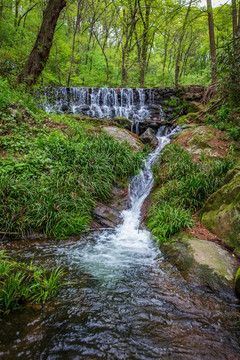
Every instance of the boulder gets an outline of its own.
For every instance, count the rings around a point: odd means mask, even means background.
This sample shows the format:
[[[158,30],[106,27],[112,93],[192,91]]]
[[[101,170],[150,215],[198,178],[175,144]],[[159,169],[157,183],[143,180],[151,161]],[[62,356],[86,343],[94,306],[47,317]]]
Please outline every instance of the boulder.
[[[117,141],[124,142],[126,141],[130,146],[133,150],[140,150],[144,147],[142,143],[139,140],[138,136],[134,134],[127,130],[116,127],[110,126],[106,127],[103,127],[104,131],[106,131],[109,135],[117,140]]]
[[[215,134],[209,127],[201,126],[193,130],[191,134],[191,138],[188,142],[188,145],[187,150],[193,155],[197,155],[197,156],[215,160],[223,158],[222,157],[216,150],[215,146],[210,141],[215,139]]]
[[[218,235],[224,242],[226,246],[233,250],[236,255],[240,256],[240,162],[236,167],[228,172],[224,180],[224,185],[220,189],[210,196],[198,215],[201,222],[203,224],[211,231]]]
[[[156,136],[155,135],[154,130],[152,128],[148,128],[140,137],[140,141],[141,140],[143,144],[149,144],[152,148],[156,148],[158,144],[158,140]]]
[[[220,245],[214,242],[197,238],[184,231],[182,231],[175,235],[174,235],[168,243],[161,244],[160,249],[170,263],[176,266],[185,280],[207,288],[217,292],[219,296],[224,298],[234,295],[232,288],[233,288],[235,270],[239,263],[237,259],[231,256],[229,252]]]

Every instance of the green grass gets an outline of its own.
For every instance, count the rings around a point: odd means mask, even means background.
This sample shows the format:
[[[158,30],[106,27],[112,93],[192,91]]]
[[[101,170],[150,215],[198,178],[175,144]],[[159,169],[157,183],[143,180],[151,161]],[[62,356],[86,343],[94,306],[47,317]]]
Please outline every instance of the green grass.
[[[228,104],[223,104],[219,110],[217,112],[216,116],[211,114],[206,114],[204,118],[205,123],[214,127],[222,131],[225,131],[231,139],[235,141],[239,141],[240,139],[240,115],[239,117],[240,109],[238,108],[234,108],[232,107]]]
[[[7,97],[0,96],[0,115],[1,119],[0,138],[0,206],[0,213],[5,215],[0,217],[0,230],[6,232],[17,232],[19,237],[34,233],[39,234],[44,234],[48,237],[63,238],[81,232],[87,228],[91,220],[91,210],[95,205],[97,200],[105,201],[109,199],[113,183],[117,180],[135,174],[142,165],[142,161],[145,156],[144,152],[135,152],[131,150],[127,143],[119,143],[101,131],[91,136],[82,123],[70,116],[47,115],[40,109],[26,95],[22,96],[28,107],[18,102],[19,96],[17,91],[9,90],[5,82],[0,82],[0,89]],[[7,94],[12,92],[12,97]],[[59,128],[64,122],[64,127]]]
[[[0,250],[0,315],[7,315],[11,311],[17,310],[23,307],[28,302],[39,302],[47,300],[53,293],[55,293],[60,286],[65,285],[60,283],[60,279],[63,277],[64,273],[62,269],[58,268],[54,270],[48,275],[46,269],[37,267],[32,264],[28,265],[24,263],[13,261],[4,250]]]
[[[219,160],[208,162],[194,163],[190,154],[177,144],[172,143],[163,151],[159,162],[154,168],[155,184],[157,188],[154,193],[153,199],[153,203],[150,210],[147,223],[153,234],[161,244],[169,239],[172,235],[184,227],[191,227],[193,223],[192,215],[201,208],[209,196],[217,190],[221,185],[222,181],[228,170],[234,167],[235,162],[230,160]]]

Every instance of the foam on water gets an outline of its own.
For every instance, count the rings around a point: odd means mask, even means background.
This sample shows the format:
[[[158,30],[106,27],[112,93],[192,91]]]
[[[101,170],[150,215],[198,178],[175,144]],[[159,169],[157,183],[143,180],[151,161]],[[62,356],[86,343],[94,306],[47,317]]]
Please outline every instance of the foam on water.
[[[141,208],[151,189],[154,181],[152,171],[152,166],[156,161],[161,151],[170,141],[172,135],[180,130],[178,128],[173,131],[169,129],[167,135],[161,136],[167,129],[162,127],[158,132],[157,136],[159,143],[155,151],[150,154],[146,160],[144,167],[138,175],[134,177],[129,187],[129,191],[131,200],[131,205],[129,209],[122,212],[122,223],[113,230],[112,229],[96,233],[95,237],[96,241],[95,246],[91,242],[82,255],[81,260],[84,264],[86,270],[91,272],[92,275],[102,280],[116,279],[120,279],[127,267],[131,266],[132,263],[147,264],[151,265],[156,255],[156,250],[153,243],[150,238],[150,233],[146,230],[139,230]]]

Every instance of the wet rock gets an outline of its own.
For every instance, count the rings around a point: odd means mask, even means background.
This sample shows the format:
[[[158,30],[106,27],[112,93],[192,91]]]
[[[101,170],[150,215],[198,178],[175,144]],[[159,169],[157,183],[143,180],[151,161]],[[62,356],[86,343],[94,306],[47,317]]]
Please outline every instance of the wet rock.
[[[87,111],[91,109],[90,108],[87,104],[86,106],[82,106],[79,108],[83,111]]]
[[[69,108],[67,104],[63,104],[61,107],[61,111],[68,111]]]
[[[102,128],[111,136],[117,140],[121,142],[127,142],[133,150],[140,150],[143,148],[143,144],[139,141],[139,139],[137,135],[131,133],[130,131],[123,129],[111,126],[107,127]]]
[[[157,147],[158,143],[158,141],[157,137],[156,137],[153,129],[152,128],[148,128],[140,137],[140,141],[141,140],[143,144],[149,144],[153,149]]]
[[[95,219],[104,227],[114,227],[120,224],[121,223],[120,212],[110,207],[105,204],[99,202],[97,206],[93,211],[92,209],[92,213]]]
[[[96,208],[92,210],[92,214],[94,219],[91,224],[90,229],[96,229],[100,227],[114,227],[122,222],[121,213],[124,210],[128,209],[130,205],[130,199],[129,194],[127,189],[128,185],[127,179],[124,184],[118,183],[115,184],[111,192],[111,197],[110,201],[106,204],[101,203],[103,202],[98,202]]]
[[[240,163],[233,169],[228,172],[224,180],[224,185],[217,191],[211,195],[199,213],[199,218],[204,225],[211,231],[218,235],[233,252],[239,256],[240,256]]]
[[[213,291],[222,292],[223,296],[228,296],[231,287],[233,289],[233,283],[235,270],[239,263],[236,258],[233,258],[229,252],[216,243],[209,241],[196,238],[183,231],[174,236],[168,244],[161,245],[161,250],[168,260],[175,265],[187,281],[193,281],[201,286],[209,288]]]

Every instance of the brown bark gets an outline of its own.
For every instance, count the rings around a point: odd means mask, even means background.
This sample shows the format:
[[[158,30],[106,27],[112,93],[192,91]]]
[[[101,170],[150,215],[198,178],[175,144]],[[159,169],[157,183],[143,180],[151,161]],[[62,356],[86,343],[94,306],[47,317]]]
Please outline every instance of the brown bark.
[[[36,41],[27,61],[23,72],[19,75],[18,80],[21,82],[25,82],[29,87],[35,84],[42,71],[44,68],[49,56],[50,51],[52,44],[54,33],[58,19],[62,9],[66,6],[66,0],[49,0],[49,1],[43,13],[43,18],[41,26]]]
[[[207,4],[208,22],[209,29],[210,49],[211,65],[212,83],[216,83],[217,81],[217,70],[216,51],[215,44],[214,25],[213,18],[212,5],[211,0],[207,0]]]

